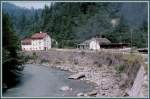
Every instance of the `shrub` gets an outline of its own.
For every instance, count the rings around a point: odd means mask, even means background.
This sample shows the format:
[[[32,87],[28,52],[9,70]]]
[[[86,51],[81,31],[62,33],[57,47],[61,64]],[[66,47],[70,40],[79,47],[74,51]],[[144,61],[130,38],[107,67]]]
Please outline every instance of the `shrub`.
[[[74,64],[77,65],[79,64],[78,59],[73,59]]]
[[[103,64],[99,61],[94,61],[94,64],[99,67],[103,66],[101,65]]]
[[[85,52],[83,51],[81,51],[81,55],[85,55]]]
[[[34,61],[35,63],[38,57],[35,51],[34,53],[33,51],[32,58]]]
[[[143,62],[143,57],[140,55],[136,53],[132,53],[130,54],[126,54],[122,55],[122,58],[124,66],[126,66],[124,69],[124,73],[126,73],[128,75],[129,79],[128,78],[128,83],[125,83],[129,86],[132,86],[135,79],[137,75],[137,73],[139,69]]]
[[[124,69],[124,65],[120,64],[118,64],[118,66],[117,64],[115,68],[118,73],[122,73]]]
[[[41,63],[45,63],[49,62],[49,61],[45,59],[41,59]]]
[[[32,57],[28,55],[23,56],[25,55],[22,55],[22,56],[24,63],[28,62],[31,58],[32,60]]]
[[[61,64],[61,61],[55,61],[55,64]]]

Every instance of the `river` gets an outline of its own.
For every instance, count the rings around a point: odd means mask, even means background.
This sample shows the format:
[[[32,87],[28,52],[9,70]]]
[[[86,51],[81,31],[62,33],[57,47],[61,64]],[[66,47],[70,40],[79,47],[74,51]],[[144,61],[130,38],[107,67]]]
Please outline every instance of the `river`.
[[[88,92],[93,90],[95,85],[87,83],[84,81],[78,80],[68,79],[68,76],[72,74],[71,73],[66,71],[62,71],[58,69],[46,67],[45,66],[29,64],[26,64],[24,69],[23,71],[23,75],[21,79],[21,82],[14,87],[10,89],[8,89],[4,94],[3,92],[3,97],[73,97],[77,95],[77,93],[84,92]],[[70,86],[72,89],[72,91],[63,91],[59,89],[63,86]]]

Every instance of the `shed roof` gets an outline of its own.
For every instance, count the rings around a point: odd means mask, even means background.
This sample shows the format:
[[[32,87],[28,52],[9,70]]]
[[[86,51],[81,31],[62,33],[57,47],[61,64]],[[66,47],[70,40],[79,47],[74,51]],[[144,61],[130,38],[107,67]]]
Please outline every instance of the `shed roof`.
[[[99,43],[100,45],[105,44],[110,44],[111,42],[106,38],[93,38],[89,40],[87,40],[77,45],[88,45],[91,41],[95,41]]]
[[[98,42],[100,45],[105,44],[110,44],[111,42],[106,38],[94,38],[92,39],[97,41],[95,42]]]

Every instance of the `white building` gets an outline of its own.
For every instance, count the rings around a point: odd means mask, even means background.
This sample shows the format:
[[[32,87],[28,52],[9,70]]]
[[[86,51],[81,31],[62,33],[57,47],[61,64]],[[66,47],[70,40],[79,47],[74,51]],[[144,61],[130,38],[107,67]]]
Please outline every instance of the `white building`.
[[[92,38],[92,39],[84,41],[83,43],[79,44],[78,43],[78,48],[83,49],[88,49],[95,50],[99,50],[101,47],[101,45],[110,44],[112,43],[106,38]]]
[[[41,33],[37,33],[33,34],[30,38],[27,38],[21,41],[21,46],[22,50],[26,51],[37,50],[47,50],[51,48],[51,38],[47,33],[39,32]]]
[[[95,50],[100,49],[100,45],[99,44],[96,40],[92,40],[89,44],[89,49],[91,49]]]

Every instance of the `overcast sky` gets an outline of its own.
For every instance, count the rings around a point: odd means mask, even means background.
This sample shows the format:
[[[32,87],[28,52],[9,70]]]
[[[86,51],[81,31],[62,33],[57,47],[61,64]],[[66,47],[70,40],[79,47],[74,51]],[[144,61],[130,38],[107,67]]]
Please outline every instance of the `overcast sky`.
[[[28,8],[28,9],[32,8],[32,7],[36,9],[40,8],[44,8],[45,5],[51,5],[51,2],[49,1],[8,1],[11,3],[16,5],[16,6]]]

